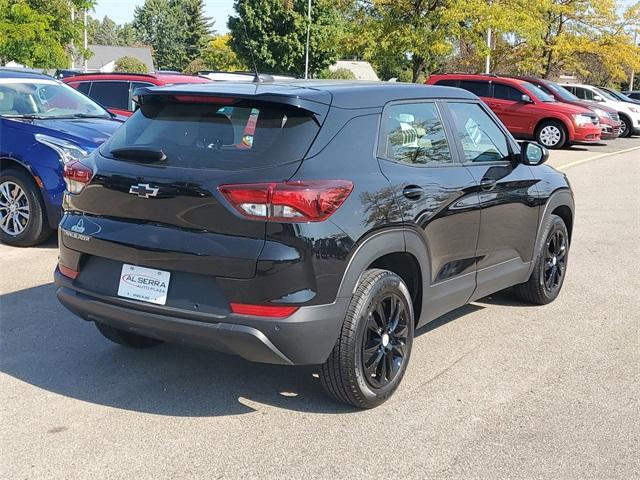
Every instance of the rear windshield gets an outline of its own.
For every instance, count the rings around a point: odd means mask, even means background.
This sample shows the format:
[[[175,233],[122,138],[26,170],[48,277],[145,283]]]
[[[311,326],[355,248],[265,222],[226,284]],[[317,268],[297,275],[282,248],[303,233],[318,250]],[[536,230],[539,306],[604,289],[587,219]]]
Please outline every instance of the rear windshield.
[[[101,153],[108,157],[136,162],[136,158],[122,158],[118,151],[129,149],[147,149],[155,151],[161,150],[165,157],[161,164],[177,167],[230,170],[265,167],[302,160],[320,128],[310,113],[295,107],[275,103],[240,101],[233,104],[178,102],[160,97],[144,104],[122,125],[101,149]]]

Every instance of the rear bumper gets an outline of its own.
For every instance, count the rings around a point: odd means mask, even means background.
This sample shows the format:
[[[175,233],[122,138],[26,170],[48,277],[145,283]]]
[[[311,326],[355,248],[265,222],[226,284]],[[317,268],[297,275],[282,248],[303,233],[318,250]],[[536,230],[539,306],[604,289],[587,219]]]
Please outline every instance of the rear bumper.
[[[186,311],[116,298],[101,296],[75,288],[72,280],[64,276],[56,269],[54,276],[59,301],[70,311],[88,321],[101,322],[123,330],[171,342],[198,345],[226,353],[236,354],[250,361],[287,365],[321,364],[327,359],[338,337],[349,299],[338,299],[332,304],[300,308],[297,312],[285,319],[271,319],[230,314],[226,315],[196,314]]]

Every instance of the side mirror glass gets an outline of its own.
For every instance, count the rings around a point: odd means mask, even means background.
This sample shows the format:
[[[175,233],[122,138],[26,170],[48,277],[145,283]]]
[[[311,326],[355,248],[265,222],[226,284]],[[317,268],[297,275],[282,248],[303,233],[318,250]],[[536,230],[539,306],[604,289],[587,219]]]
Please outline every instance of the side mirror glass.
[[[549,157],[549,153],[547,149],[541,145],[534,142],[524,142],[521,146],[521,153],[522,163],[529,165],[539,165],[545,163]]]
[[[521,97],[521,101],[525,103],[532,103],[532,100],[530,96],[525,94],[524,93]]]

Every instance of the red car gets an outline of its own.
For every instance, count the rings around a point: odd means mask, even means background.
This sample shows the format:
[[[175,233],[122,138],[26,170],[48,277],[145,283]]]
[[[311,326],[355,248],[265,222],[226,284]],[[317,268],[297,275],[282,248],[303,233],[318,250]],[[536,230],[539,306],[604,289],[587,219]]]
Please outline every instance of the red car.
[[[589,109],[555,101],[553,97],[531,83],[513,78],[479,74],[444,74],[431,76],[426,83],[432,85],[451,86],[465,89],[479,96],[500,119],[515,137],[534,140],[548,148],[555,149],[574,143],[598,143],[601,138],[601,129],[598,116]]]
[[[72,87],[77,89],[114,113],[128,117],[134,112],[135,106],[132,100],[133,91],[138,87],[151,86],[160,86],[174,84],[197,83],[208,83],[212,81],[203,77],[174,73],[138,74],[113,72],[115,73],[97,73],[81,74],[61,79]]]

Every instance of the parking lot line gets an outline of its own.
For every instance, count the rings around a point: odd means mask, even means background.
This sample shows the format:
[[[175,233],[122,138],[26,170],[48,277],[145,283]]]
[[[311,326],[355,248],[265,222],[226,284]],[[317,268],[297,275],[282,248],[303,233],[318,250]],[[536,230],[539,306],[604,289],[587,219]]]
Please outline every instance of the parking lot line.
[[[572,167],[591,161],[611,156],[629,152],[640,149],[640,146],[637,146],[626,149],[613,152],[609,152],[589,157],[580,160],[574,161],[558,167],[555,167],[559,170],[565,170]]]

